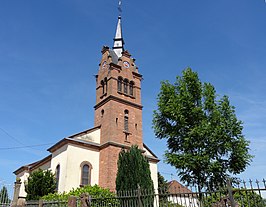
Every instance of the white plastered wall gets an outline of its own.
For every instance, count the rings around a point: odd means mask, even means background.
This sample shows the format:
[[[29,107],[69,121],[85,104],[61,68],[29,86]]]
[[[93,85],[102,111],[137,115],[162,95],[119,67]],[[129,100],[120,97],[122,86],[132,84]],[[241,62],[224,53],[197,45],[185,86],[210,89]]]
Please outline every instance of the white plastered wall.
[[[86,141],[93,142],[100,144],[100,129],[98,129],[90,133],[83,135],[75,137],[77,139],[81,139]]]
[[[158,175],[157,162],[155,162],[149,161],[150,170],[151,172],[151,176],[154,186],[155,194],[158,194]],[[154,205],[155,207],[158,202],[159,204],[159,198],[157,195],[154,199]]]
[[[68,146],[66,145],[63,146],[52,153],[51,168],[52,172],[55,173],[57,165],[60,165],[60,170],[58,190],[59,192],[63,192],[65,188],[65,181],[67,177],[67,150]]]
[[[39,167],[38,169],[44,170],[48,170],[51,169],[51,161],[48,162]],[[37,169],[36,168],[36,170],[37,170]],[[34,171],[35,171],[35,170],[34,169]]]
[[[157,190],[158,188],[158,173],[157,162],[155,162],[151,160],[149,162],[151,174],[152,181],[153,179],[154,189]],[[143,149],[145,150],[144,155],[146,155],[148,157],[154,157],[152,153],[151,153],[149,149],[147,149],[144,145]]]
[[[150,161],[149,164],[150,165],[151,177],[153,181],[154,187],[154,189],[158,189],[158,174],[157,163]]]
[[[99,172],[99,151],[92,149],[84,148],[80,146],[70,144],[62,147],[55,151],[53,155],[51,167],[53,172],[55,173],[56,168],[59,163],[60,169],[59,181],[58,192],[67,192],[75,188],[80,187],[81,175],[81,162],[88,162],[92,165],[91,174],[91,185],[98,184]]]
[[[98,151],[94,149],[90,149],[81,147],[82,146],[69,145],[68,148],[67,167],[67,176],[65,180],[65,183],[64,190],[62,190],[67,192],[74,188],[80,187],[81,181],[81,164],[84,162],[88,162],[90,163],[92,167],[91,172],[91,185],[94,185],[99,183],[98,178],[99,180],[99,151]]]
[[[171,196],[168,197],[168,201],[174,204],[178,204],[185,207],[190,207],[192,206],[197,207],[199,206],[199,202],[197,198],[190,197],[186,197],[189,195],[187,194],[188,195],[183,195],[183,197],[177,195]]]

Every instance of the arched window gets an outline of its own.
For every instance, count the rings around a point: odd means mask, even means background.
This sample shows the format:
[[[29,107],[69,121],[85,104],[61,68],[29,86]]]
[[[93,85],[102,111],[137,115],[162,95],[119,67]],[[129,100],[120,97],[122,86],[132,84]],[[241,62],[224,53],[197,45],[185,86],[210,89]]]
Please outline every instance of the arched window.
[[[106,93],[105,92],[105,85],[103,79],[101,82],[102,90],[102,94]]]
[[[122,77],[118,77],[117,84],[117,90],[120,92],[122,92],[122,84],[123,78]]]
[[[60,172],[60,165],[58,164],[55,171],[56,181],[56,190],[58,191],[59,184]]]
[[[128,118],[129,120],[128,114],[129,114],[128,110],[125,110],[124,113],[124,129],[127,133],[129,131],[128,124]]]
[[[92,166],[91,165],[89,162],[85,162],[81,163],[81,186],[90,185],[91,173]]]
[[[85,164],[84,166],[83,164],[82,171],[82,179],[81,184],[84,185],[88,185],[89,183],[89,165]]]
[[[129,86],[129,95],[132,96],[134,95],[133,89],[134,87],[134,82],[132,81],[130,81]]]
[[[124,93],[127,94],[128,94],[128,80],[126,78],[124,81]]]

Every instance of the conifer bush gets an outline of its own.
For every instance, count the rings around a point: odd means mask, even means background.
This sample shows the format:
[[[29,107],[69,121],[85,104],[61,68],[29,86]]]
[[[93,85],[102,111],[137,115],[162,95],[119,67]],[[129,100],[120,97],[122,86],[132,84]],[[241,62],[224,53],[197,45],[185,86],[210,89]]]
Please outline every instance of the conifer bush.
[[[129,198],[120,200],[121,205],[127,204],[131,204],[132,207],[137,203],[142,202],[142,206],[153,206],[154,193],[154,189],[153,182],[151,178],[151,174],[148,160],[144,155],[143,157],[142,151],[137,147],[139,146],[134,145],[128,150],[122,150],[119,155],[118,164],[118,170],[116,180],[116,189],[119,196],[122,197],[126,195],[133,195]]]

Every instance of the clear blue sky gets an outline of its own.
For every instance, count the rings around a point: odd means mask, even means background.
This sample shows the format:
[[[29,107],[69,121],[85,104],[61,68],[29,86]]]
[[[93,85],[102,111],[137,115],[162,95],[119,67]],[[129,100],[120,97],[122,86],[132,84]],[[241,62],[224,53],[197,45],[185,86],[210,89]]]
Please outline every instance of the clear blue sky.
[[[61,139],[77,132],[93,127],[95,96],[95,77],[101,56],[100,52],[103,45],[112,46],[118,14],[116,0],[47,0],[43,1],[29,0],[0,1],[0,141],[0,182],[13,183],[15,178],[12,172],[21,166],[38,160],[48,155],[47,148]],[[122,17],[123,31],[126,47],[134,57],[144,78],[142,86],[144,142],[163,160],[163,153],[166,149],[165,142],[155,138],[151,123],[153,110],[156,109],[156,97],[159,91],[161,80],[175,81],[175,75],[180,75],[182,70],[188,66],[199,73],[201,80],[212,83],[216,88],[218,94],[227,94],[235,108],[238,118],[244,122],[244,133],[250,144],[251,152],[255,157],[251,165],[240,178],[262,179],[265,175],[266,119],[266,6],[265,0],[172,0],[158,1],[124,0]],[[175,174],[175,170],[161,161],[158,168],[167,179],[171,179],[170,173]],[[46,144],[51,143],[45,146],[19,149],[2,149],[33,145]]]

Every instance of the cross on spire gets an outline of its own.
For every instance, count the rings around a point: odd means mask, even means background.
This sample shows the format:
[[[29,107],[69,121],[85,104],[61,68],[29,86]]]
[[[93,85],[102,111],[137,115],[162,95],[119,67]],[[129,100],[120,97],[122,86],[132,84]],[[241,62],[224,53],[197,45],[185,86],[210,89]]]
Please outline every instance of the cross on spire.
[[[122,0],[119,0],[118,2],[118,6],[119,16],[121,16],[122,12]]]
[[[122,54],[123,50],[124,52],[124,41],[122,36],[122,32],[121,17],[122,7],[121,9],[122,4],[122,0],[119,0],[118,3],[118,9],[120,13],[118,17],[118,21],[115,35],[114,40],[113,50],[119,58],[120,56],[121,58]]]

